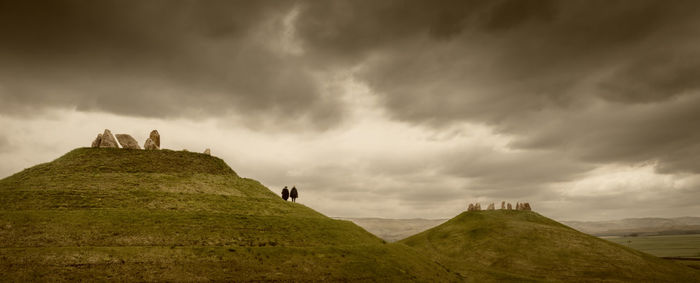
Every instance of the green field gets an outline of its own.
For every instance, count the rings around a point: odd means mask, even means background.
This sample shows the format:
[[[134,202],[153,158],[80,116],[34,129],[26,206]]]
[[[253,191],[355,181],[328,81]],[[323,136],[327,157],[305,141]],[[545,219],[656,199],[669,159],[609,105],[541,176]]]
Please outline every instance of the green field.
[[[693,234],[691,235],[674,235],[652,236],[626,237],[605,237],[604,239],[641,251],[660,257],[677,257],[700,258],[700,234]]]

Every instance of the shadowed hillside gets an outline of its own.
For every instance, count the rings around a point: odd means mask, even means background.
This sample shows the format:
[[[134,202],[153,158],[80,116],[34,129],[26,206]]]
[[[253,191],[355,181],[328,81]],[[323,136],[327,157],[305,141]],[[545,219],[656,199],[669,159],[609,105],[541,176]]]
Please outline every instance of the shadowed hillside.
[[[0,272],[6,280],[20,281],[35,280],[155,280],[178,281],[209,280],[284,280],[316,279],[321,280],[439,281],[454,280],[454,275],[402,244],[388,244],[348,221],[333,220],[302,205],[286,202],[256,181],[240,177],[219,158],[191,152],[80,148],[72,151],[53,162],[37,165],[0,181]]]
[[[577,231],[531,211],[497,210],[491,211],[465,212],[441,225],[400,241],[419,250],[453,271],[460,273],[468,281],[492,280],[557,281],[603,280],[612,281],[637,281],[690,282],[700,280],[700,274],[690,268],[609,242]]]

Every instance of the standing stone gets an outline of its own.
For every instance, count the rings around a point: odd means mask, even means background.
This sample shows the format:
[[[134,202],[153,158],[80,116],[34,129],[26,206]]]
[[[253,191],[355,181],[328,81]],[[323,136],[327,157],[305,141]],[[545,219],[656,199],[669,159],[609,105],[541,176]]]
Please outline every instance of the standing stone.
[[[481,211],[481,208],[480,203],[476,203],[474,208],[476,212],[477,211]]]
[[[127,134],[116,134],[116,137],[118,141],[122,148],[127,149],[141,149],[137,141],[131,136]]]
[[[110,130],[106,129],[102,135],[102,139],[101,139],[99,147],[102,148],[119,148],[119,147],[116,140],[112,134]]]
[[[512,203],[507,203],[507,210],[512,210],[513,208],[511,204]]]
[[[492,203],[488,205],[487,210],[495,210],[495,206],[494,203]]]
[[[211,155],[211,152],[209,148],[207,148],[203,153],[207,155]]]
[[[155,144],[159,149],[161,147],[160,138],[159,132],[156,130],[152,130],[150,133],[149,137]]]
[[[474,211],[474,205],[470,203],[468,206],[468,210],[466,211]]]
[[[147,150],[158,150],[160,149],[151,138],[148,138],[145,143],[144,145],[144,149]]]
[[[91,146],[92,148],[96,148],[99,147],[102,139],[102,134],[100,133],[98,133],[97,137],[95,139],[92,143]]]
[[[517,205],[516,206],[515,210],[521,210],[521,206],[519,202],[515,204]]]
[[[531,211],[531,207],[529,203],[527,202],[522,205],[523,206],[523,210],[530,211]]]
[[[501,206],[501,208],[499,209],[504,210],[505,208],[505,201],[502,201]]]

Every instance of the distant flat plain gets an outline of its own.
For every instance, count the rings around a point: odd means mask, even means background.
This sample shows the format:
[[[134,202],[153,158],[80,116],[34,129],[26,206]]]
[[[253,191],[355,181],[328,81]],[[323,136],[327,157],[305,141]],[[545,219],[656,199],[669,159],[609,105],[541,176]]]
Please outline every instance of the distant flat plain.
[[[671,235],[649,236],[627,237],[602,237],[608,240],[635,249],[660,257],[667,257],[700,258],[700,234],[690,234],[688,235]]]
[[[649,236],[627,237],[616,236],[602,237],[610,241],[660,257],[672,259],[678,263],[700,270],[700,234],[690,234],[686,235],[669,235]]]

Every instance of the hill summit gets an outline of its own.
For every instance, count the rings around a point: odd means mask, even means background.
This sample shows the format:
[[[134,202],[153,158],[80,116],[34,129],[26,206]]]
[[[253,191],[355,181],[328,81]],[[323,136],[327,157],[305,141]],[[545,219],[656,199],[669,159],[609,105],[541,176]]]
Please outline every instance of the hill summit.
[[[700,274],[690,268],[625,247],[605,240],[582,233],[532,211],[514,210],[467,211],[438,226],[400,241],[405,244],[414,248],[453,271],[457,272],[468,281],[494,280],[499,281],[578,281],[587,280],[684,282],[697,281]]]
[[[350,222],[331,219],[301,204],[285,201],[255,180],[240,177],[221,159],[205,154],[165,150],[151,151],[110,148],[79,148],[51,162],[34,166],[0,181],[0,272],[5,280],[20,281],[88,280],[173,281],[309,280],[451,281],[457,277],[404,245],[387,243]]]

